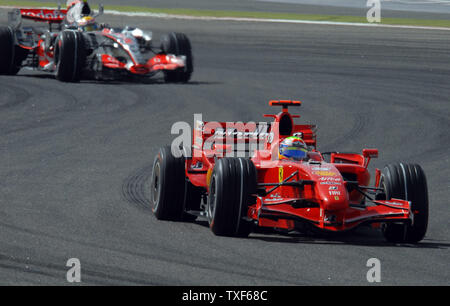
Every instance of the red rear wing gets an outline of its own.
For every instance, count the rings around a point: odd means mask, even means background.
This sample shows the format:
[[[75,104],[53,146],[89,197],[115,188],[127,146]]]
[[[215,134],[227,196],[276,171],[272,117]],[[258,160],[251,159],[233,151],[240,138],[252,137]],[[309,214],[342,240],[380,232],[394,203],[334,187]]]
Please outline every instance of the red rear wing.
[[[316,148],[316,144],[315,125],[298,125],[294,123],[293,118],[299,118],[299,115],[291,115],[288,111],[288,106],[301,106],[301,101],[281,100],[277,101],[273,100],[269,102],[271,106],[283,106],[283,111],[277,115],[265,115],[265,117],[271,117],[275,119],[272,123],[262,122],[210,122],[196,121],[193,133],[193,143],[194,155],[198,156],[197,154],[203,151],[243,151],[250,152],[254,149],[261,150],[268,150],[272,151],[273,146],[278,146],[279,141],[289,136],[297,134],[302,137],[307,145]],[[236,144],[246,144],[243,146],[236,146]]]
[[[247,123],[237,122],[206,122],[198,121],[193,132],[193,147],[194,151],[212,150],[219,148],[234,152],[243,150],[249,152],[249,148],[256,148],[255,145],[260,149],[270,149],[272,144],[277,144],[279,135],[273,128],[273,123],[268,123],[262,122],[258,123],[252,122]],[[300,133],[307,146],[316,147],[316,136],[314,132],[315,125],[294,125],[293,134]],[[246,144],[243,146],[237,146],[237,144]]]
[[[242,123],[244,122],[207,122],[197,121],[194,130],[194,144],[200,145],[201,144],[208,140],[218,140],[224,143],[228,142],[235,143],[248,143],[258,139],[259,141],[268,139],[272,137],[271,132],[271,124],[263,122],[258,123],[254,122]]]
[[[65,18],[67,13],[67,9],[20,9],[21,17],[24,19],[28,19],[36,21],[52,23],[61,23]]]
[[[285,100],[271,100],[270,102],[269,100],[269,105],[272,106],[282,106],[282,107],[287,109],[288,106],[301,106],[301,101]]]

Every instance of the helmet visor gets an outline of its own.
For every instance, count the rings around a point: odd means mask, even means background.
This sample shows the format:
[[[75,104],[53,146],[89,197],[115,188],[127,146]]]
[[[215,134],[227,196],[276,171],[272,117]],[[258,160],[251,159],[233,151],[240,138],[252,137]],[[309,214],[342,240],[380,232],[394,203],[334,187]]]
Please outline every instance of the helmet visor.
[[[83,31],[88,32],[93,31],[97,31],[99,28],[97,24],[92,24],[82,27]]]
[[[294,147],[288,147],[280,149],[280,154],[285,157],[291,159],[297,160],[301,160],[307,157],[307,150],[302,148]]]

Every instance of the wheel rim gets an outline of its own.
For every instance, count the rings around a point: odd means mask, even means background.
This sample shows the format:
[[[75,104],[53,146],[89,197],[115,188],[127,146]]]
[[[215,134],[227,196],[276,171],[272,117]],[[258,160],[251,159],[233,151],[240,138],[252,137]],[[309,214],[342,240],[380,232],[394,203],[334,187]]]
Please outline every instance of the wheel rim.
[[[151,184],[151,188],[153,205],[153,211],[154,213],[157,209],[159,204],[161,190],[160,173],[160,163],[156,161],[153,171]]]

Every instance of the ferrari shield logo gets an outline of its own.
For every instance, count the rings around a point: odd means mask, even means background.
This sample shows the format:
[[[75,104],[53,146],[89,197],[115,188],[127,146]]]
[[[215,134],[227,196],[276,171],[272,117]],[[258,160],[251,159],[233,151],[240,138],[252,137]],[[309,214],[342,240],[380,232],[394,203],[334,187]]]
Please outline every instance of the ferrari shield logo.
[[[283,167],[279,167],[279,181],[280,183],[283,182],[284,176],[284,169]]]

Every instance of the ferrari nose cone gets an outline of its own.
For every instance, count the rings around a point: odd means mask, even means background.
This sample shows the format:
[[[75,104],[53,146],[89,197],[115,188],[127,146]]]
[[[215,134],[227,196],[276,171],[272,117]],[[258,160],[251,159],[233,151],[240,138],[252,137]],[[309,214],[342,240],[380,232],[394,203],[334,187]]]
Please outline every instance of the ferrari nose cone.
[[[330,191],[329,190],[328,195],[323,196],[322,200],[324,209],[331,211],[344,209],[348,207],[348,203],[346,193],[342,194],[344,193],[340,191]]]
[[[345,187],[343,179],[339,171],[334,167],[330,165],[330,166],[311,167],[312,173],[318,183],[317,186],[317,191],[318,195],[321,200],[324,209],[332,211],[332,210],[336,210],[345,209],[348,205],[348,196],[347,191]]]

